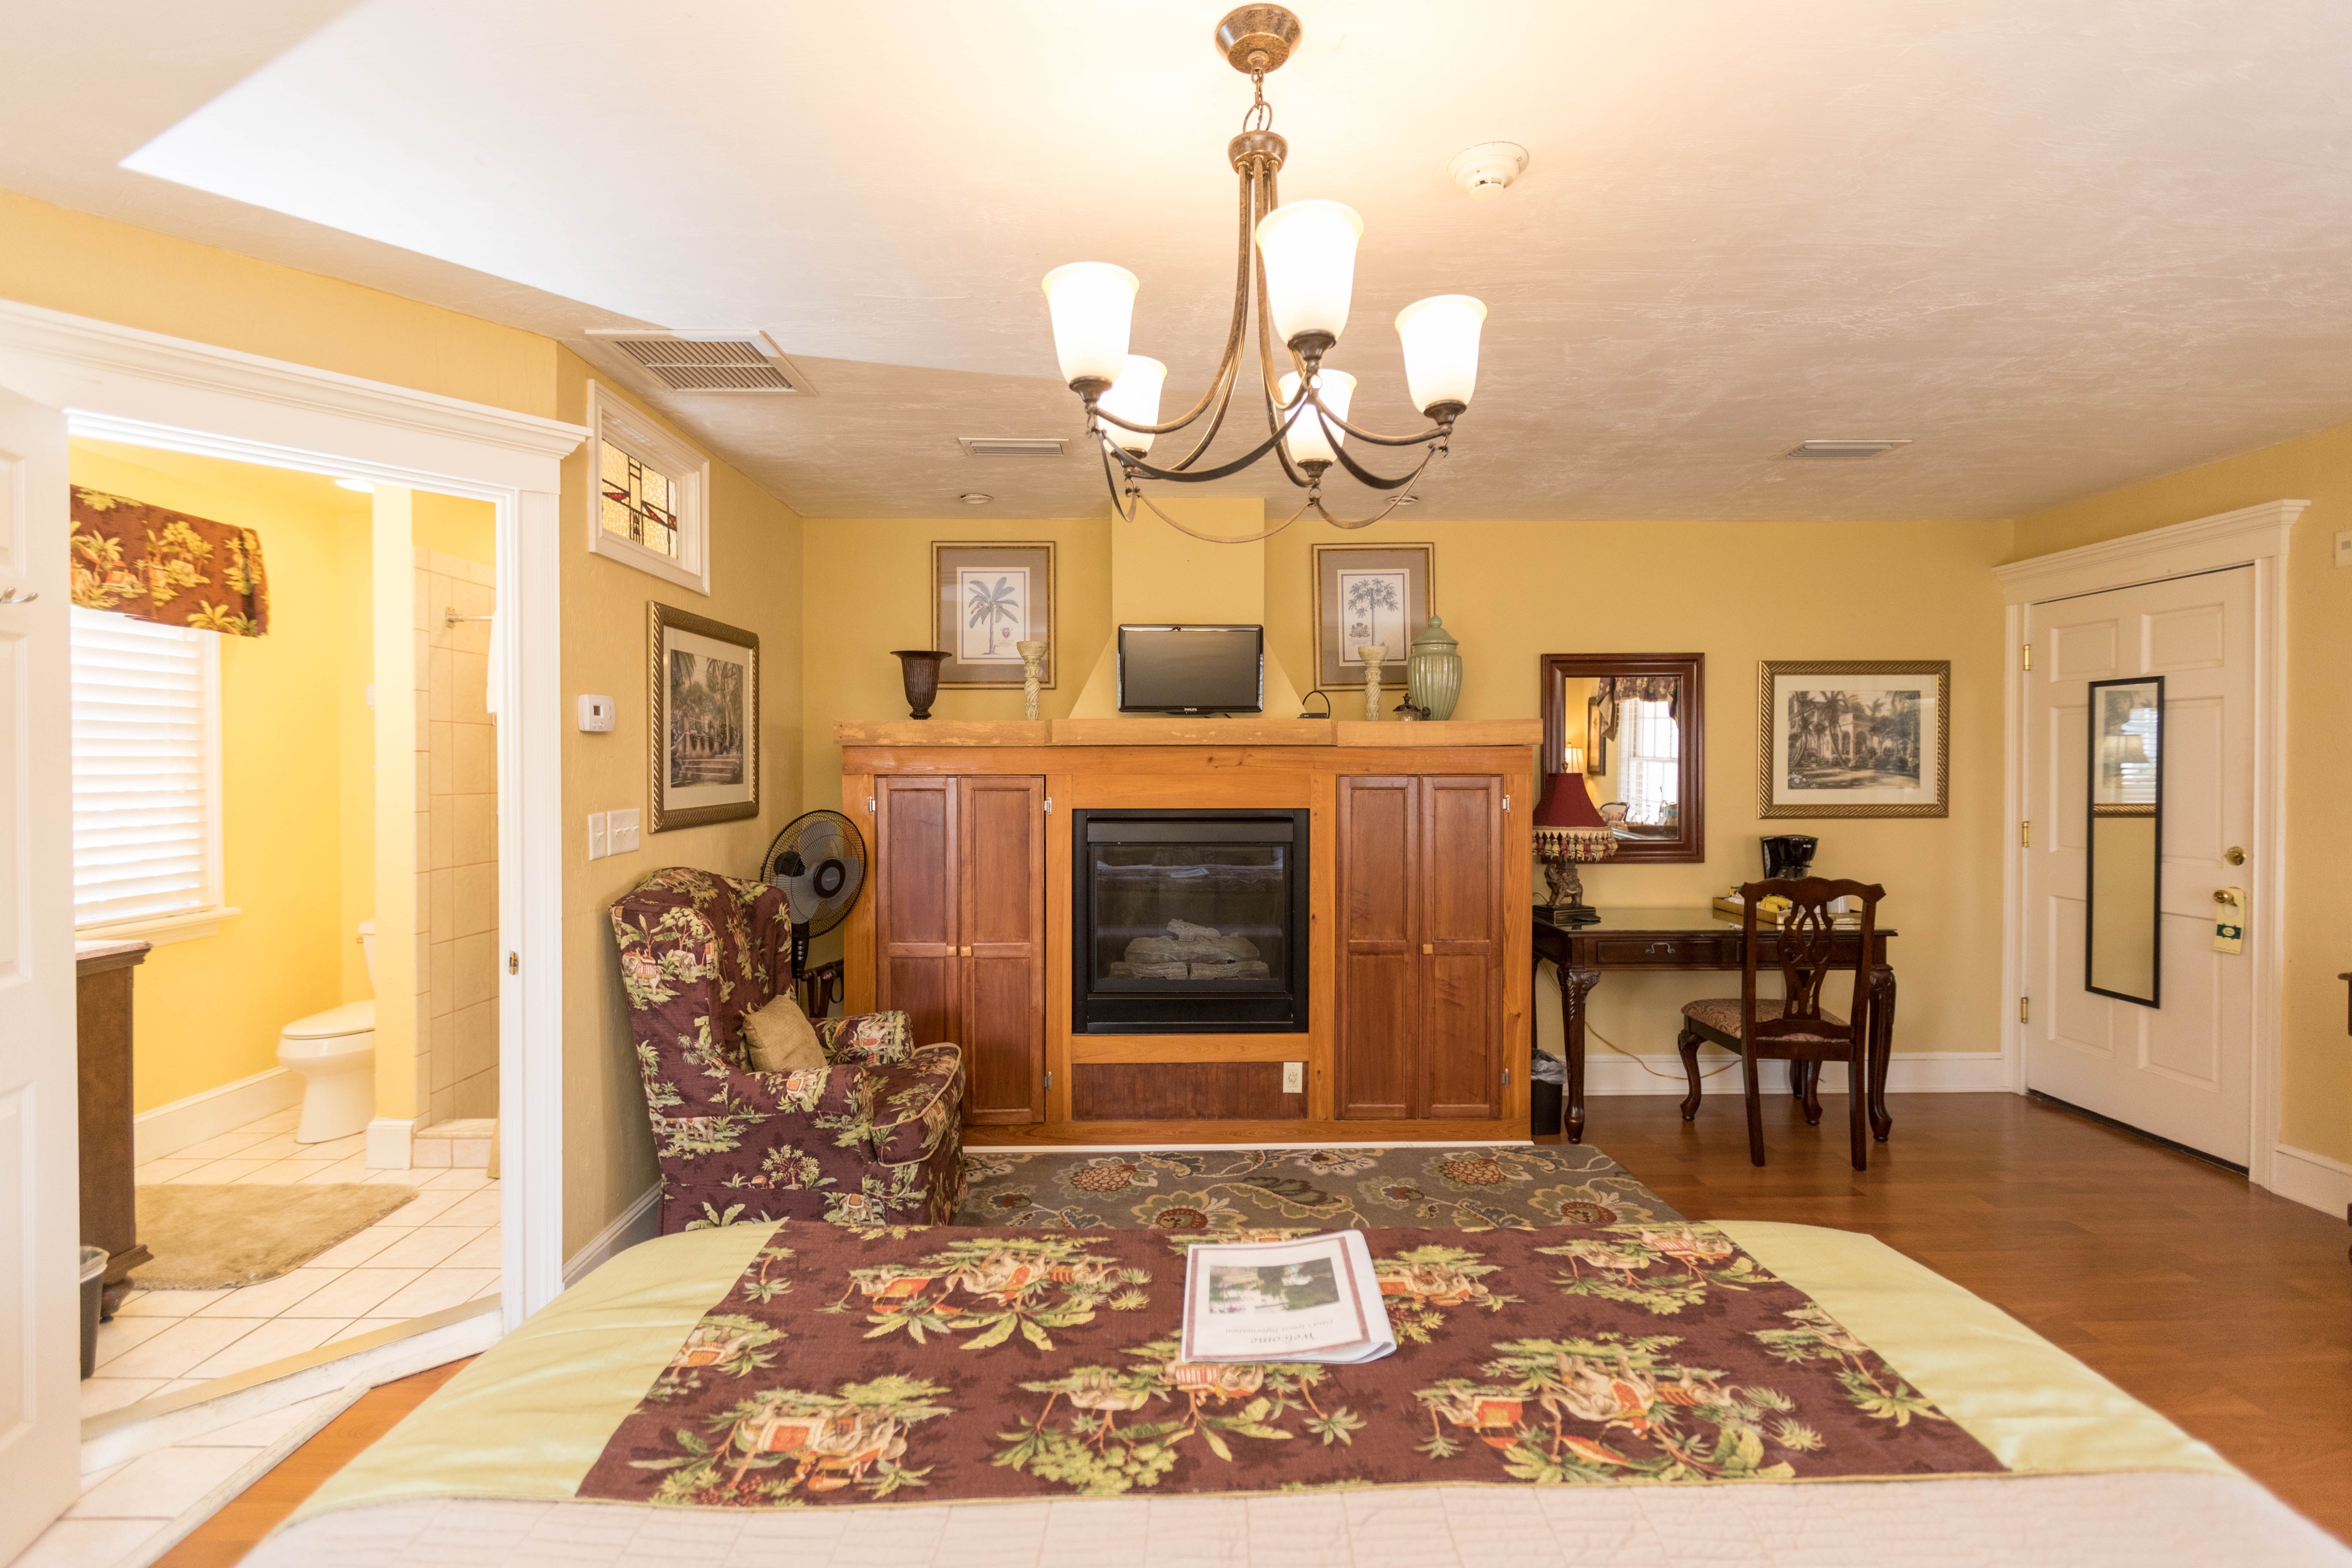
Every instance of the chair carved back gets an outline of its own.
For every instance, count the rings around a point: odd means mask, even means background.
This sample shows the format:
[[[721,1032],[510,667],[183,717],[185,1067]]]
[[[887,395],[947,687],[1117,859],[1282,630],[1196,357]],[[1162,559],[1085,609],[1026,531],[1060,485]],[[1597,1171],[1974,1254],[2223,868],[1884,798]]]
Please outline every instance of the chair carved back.
[[[1742,994],[1742,1038],[1752,1042],[1793,1037],[1829,1041],[1860,1041],[1866,1038],[1870,959],[1874,947],[1876,906],[1884,895],[1883,886],[1852,880],[1810,878],[1746,883],[1742,888],[1744,954]],[[1853,899],[1861,905],[1859,928],[1847,927],[1858,940],[1853,993],[1845,1024],[1829,1023],[1822,993],[1834,966],[1841,931],[1829,905],[1842,899]],[[1778,1018],[1758,1018],[1757,978],[1759,960],[1759,902],[1772,895],[1787,899],[1790,906],[1774,929],[1777,964],[1783,980],[1783,1004]]]

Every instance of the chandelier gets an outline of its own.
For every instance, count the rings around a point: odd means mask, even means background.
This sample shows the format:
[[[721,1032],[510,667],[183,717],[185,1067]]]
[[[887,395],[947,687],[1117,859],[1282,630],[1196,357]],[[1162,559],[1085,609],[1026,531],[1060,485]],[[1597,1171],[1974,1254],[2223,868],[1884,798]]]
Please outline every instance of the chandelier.
[[[1302,36],[1297,17],[1279,5],[1246,5],[1223,18],[1214,41],[1230,64],[1251,78],[1255,96],[1226,153],[1239,181],[1239,231],[1231,324],[1218,367],[1199,401],[1175,420],[1160,420],[1165,363],[1129,352],[1137,277],[1123,268],[1093,260],[1058,267],[1043,279],[1061,374],[1085,404],[1087,434],[1097,440],[1115,510],[1130,522],[1146,507],[1178,530],[1212,542],[1243,543],[1272,536],[1310,510],[1343,530],[1366,527],[1412,498],[1411,487],[1448,447],[1454,424],[1474,394],[1485,305],[1468,295],[1439,295],[1408,305],[1396,318],[1411,399],[1432,425],[1410,436],[1381,434],[1349,422],[1355,377],[1324,364],[1347,323],[1361,219],[1351,208],[1330,199],[1280,203],[1276,180],[1288,151],[1264,95],[1265,76],[1286,62]],[[1229,539],[1202,533],[1162,511],[1140,489],[1143,479],[1194,484],[1228,478],[1271,456],[1305,499],[1289,516],[1257,533]],[[1253,300],[1266,437],[1231,461],[1205,467],[1201,462],[1226,419],[1250,341]],[[1325,509],[1322,481],[1334,465],[1390,500],[1370,516],[1343,520]],[[1392,479],[1372,472],[1349,453],[1349,437],[1367,446],[1423,449],[1411,470]],[[1186,431],[1207,421],[1184,455],[1158,466],[1147,460],[1158,438]],[[1276,342],[1290,367],[1277,374]]]

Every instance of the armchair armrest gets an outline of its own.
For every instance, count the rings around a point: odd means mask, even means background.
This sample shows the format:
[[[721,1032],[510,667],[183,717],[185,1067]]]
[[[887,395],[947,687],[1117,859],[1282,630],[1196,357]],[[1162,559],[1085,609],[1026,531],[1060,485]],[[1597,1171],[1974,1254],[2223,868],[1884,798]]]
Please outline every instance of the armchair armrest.
[[[820,1045],[829,1060],[836,1065],[856,1063],[881,1065],[907,1062],[914,1049],[910,1021],[904,1011],[882,1011],[864,1015],[812,1020]]]

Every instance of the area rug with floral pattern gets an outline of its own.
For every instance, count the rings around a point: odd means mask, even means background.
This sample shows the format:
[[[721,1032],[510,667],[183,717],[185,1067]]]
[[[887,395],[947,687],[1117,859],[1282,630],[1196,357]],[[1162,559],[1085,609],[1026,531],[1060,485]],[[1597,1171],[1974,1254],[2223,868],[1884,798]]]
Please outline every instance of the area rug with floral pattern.
[[[1364,1365],[1191,1363],[1178,1353],[1185,1252],[1201,1238],[1126,1229],[1063,1233],[784,1224],[687,1334],[581,1481],[580,1497],[709,1508],[1298,1489],[1434,1481],[1504,1485],[1758,1481],[2002,1473],[2007,1466],[1817,1303],[1714,1227],[1681,1221],[1433,1234],[1388,1228],[1366,1233],[1398,1350]]]
[[[1410,1226],[1451,1229],[1527,1228],[1678,1219],[1680,1215],[1604,1152],[1589,1145],[1234,1149],[1181,1152],[1034,1152],[967,1148],[963,1159],[968,1189],[953,1223],[963,1226],[1072,1230],[1148,1228],[1217,1236],[1267,1226],[1328,1229]]]

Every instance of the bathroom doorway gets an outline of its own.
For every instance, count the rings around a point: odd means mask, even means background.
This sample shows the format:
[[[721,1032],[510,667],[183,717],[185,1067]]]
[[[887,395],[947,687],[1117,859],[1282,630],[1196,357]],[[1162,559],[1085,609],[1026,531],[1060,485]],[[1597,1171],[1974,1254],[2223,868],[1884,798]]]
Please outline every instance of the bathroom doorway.
[[[499,1122],[500,999],[499,773],[491,651],[498,599],[498,510],[490,501],[184,451],[78,437],[72,443],[76,941],[144,946],[131,972],[130,1074],[138,1261],[110,1272],[94,1375],[82,1384],[83,1417],[138,1418],[433,1325],[499,1310],[503,1282]]]

